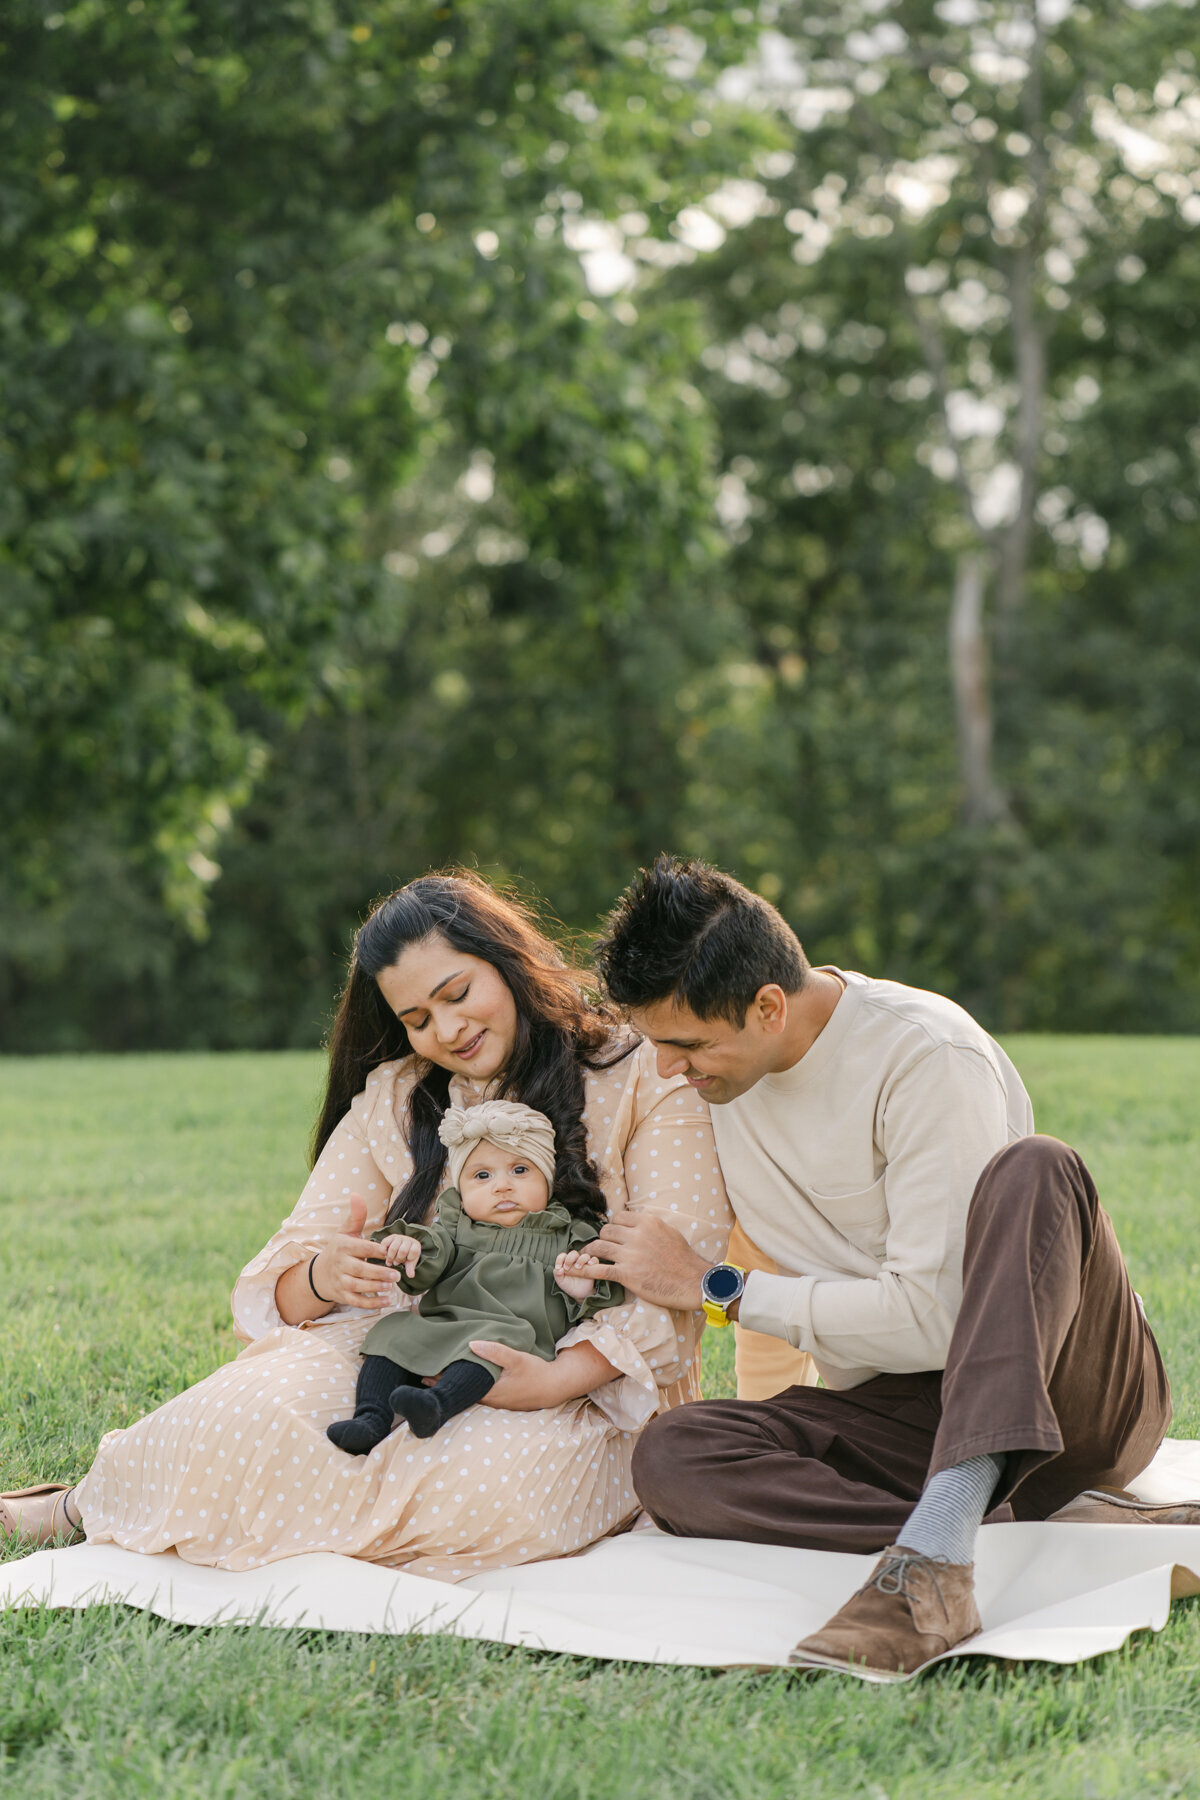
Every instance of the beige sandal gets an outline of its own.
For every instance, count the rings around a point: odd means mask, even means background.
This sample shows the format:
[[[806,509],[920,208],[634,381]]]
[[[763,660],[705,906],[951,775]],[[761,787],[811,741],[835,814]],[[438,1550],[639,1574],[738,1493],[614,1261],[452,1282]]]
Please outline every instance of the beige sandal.
[[[73,1484],[48,1483],[0,1494],[0,1535],[36,1547],[51,1545],[69,1545],[82,1542],[86,1535],[81,1525],[73,1525],[66,1511],[66,1498],[73,1490]],[[47,1500],[54,1496],[49,1509],[42,1506],[25,1508],[12,1502]],[[27,1511],[33,1514],[28,1524],[23,1523]]]

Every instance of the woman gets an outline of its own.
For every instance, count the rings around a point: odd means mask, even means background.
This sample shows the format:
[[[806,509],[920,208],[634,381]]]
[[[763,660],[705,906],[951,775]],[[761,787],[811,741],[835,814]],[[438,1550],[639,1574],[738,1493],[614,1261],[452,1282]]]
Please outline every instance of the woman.
[[[399,1428],[365,1458],[348,1457],[325,1438],[326,1426],[352,1408],[362,1339],[380,1311],[408,1303],[365,1235],[388,1219],[423,1220],[441,1185],[444,1152],[436,1131],[444,1107],[496,1096],[520,1100],[551,1117],[563,1171],[587,1186],[592,1163],[609,1205],[661,1212],[708,1258],[722,1255],[731,1223],[705,1105],[682,1080],[660,1081],[652,1052],[586,999],[557,951],[518,904],[469,873],[422,877],[379,903],[362,926],[332,1035],[327,1093],[315,1136],[314,1170],[294,1211],[237,1281],[232,1300],[236,1332],[248,1346],[236,1359],[133,1426],[104,1437],[92,1468],[75,1489],[7,1501],[7,1527],[45,1540],[55,1526],[80,1524],[87,1538],[148,1553],[174,1549],[189,1562],[243,1570],[302,1553],[331,1550],[453,1582],[486,1569],[575,1552],[623,1525],[637,1509],[628,1469],[637,1430],[663,1405],[696,1396],[696,1319],[633,1300],[574,1327],[552,1363],[496,1345],[484,1350],[503,1370],[485,1402],[456,1417],[428,1444]]]

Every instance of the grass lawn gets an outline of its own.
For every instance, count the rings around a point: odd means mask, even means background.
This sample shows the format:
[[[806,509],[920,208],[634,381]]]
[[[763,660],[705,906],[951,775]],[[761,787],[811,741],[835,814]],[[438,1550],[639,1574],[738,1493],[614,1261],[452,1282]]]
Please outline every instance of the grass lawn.
[[[0,1615],[0,1795],[163,1797],[385,1796],[411,1786],[455,1800],[675,1800],[679,1798],[935,1800],[942,1796],[1200,1796],[1200,1600],[1178,1604],[1164,1633],[1135,1639],[1122,1653],[1070,1669],[949,1664],[908,1689],[871,1690],[839,1677],[726,1675],[602,1664],[468,1643],[172,1626],[124,1609]],[[4,1372],[0,1467],[4,1487],[82,1473],[103,1430],[128,1423],[234,1354],[226,1300],[234,1273],[272,1230],[304,1180],[303,1148],[321,1077],[317,1056],[287,1054],[0,1060],[0,1365]],[[1008,1044],[1033,1095],[1040,1128],[1076,1143],[1093,1169],[1165,1352],[1176,1396],[1175,1435],[1200,1435],[1200,1338],[1191,1301],[1199,1274],[1200,1040],[1027,1038]],[[732,1392],[728,1346],[714,1333],[705,1340],[705,1391]]]

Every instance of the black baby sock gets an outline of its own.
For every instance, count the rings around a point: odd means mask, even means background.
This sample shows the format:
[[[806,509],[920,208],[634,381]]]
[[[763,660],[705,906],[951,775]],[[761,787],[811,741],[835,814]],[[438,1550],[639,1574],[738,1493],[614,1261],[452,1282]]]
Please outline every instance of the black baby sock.
[[[357,1455],[366,1455],[393,1430],[394,1412],[390,1397],[398,1376],[408,1376],[408,1372],[387,1358],[368,1355],[363,1358],[356,1389],[356,1409],[353,1418],[336,1421],[327,1428],[327,1437],[346,1453]]]
[[[388,1401],[392,1412],[406,1419],[414,1436],[421,1438],[431,1437],[444,1423],[483,1397],[494,1384],[495,1379],[487,1369],[469,1359],[450,1363],[433,1388],[416,1385],[399,1385],[392,1390]]]

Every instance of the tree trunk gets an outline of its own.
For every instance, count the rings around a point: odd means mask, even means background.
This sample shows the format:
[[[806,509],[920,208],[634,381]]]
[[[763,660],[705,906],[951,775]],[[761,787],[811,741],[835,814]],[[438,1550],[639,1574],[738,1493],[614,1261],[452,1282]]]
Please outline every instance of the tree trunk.
[[[1036,291],[1039,268],[1045,242],[1050,175],[1046,145],[1042,70],[1044,47],[1041,13],[1036,1],[1023,10],[1032,34],[1027,75],[1021,90],[1021,111],[1031,146],[1027,165],[1034,187],[1030,205],[1021,226],[1021,236],[1009,261],[1007,285],[1010,309],[1013,362],[1018,392],[1015,451],[1019,480],[1016,515],[1001,536],[996,596],[996,626],[1000,653],[1011,648],[1018,613],[1025,599],[1033,536],[1047,379],[1046,321],[1039,314]]]
[[[1034,295],[1035,261],[1033,248],[1027,244],[1018,247],[1012,260],[1009,283],[1014,364],[1018,389],[1017,427],[1015,447],[1019,481],[1016,515],[1001,536],[996,604],[997,624],[1003,643],[1010,640],[1025,595],[1033,533],[1046,382],[1046,352],[1043,327],[1037,316]]]
[[[973,826],[993,824],[1008,817],[1008,807],[993,770],[993,722],[990,689],[988,648],[984,628],[984,598],[987,563],[982,552],[970,551],[959,555],[949,622],[949,659],[955,708],[964,823]]]

